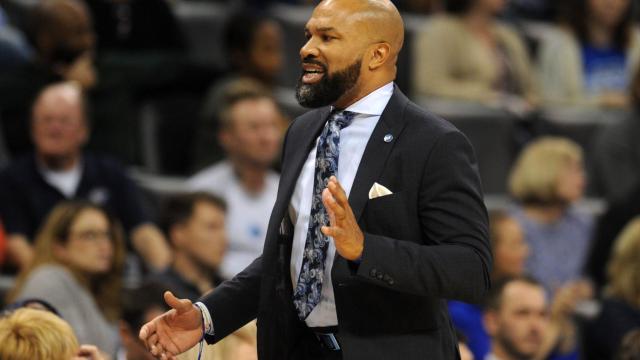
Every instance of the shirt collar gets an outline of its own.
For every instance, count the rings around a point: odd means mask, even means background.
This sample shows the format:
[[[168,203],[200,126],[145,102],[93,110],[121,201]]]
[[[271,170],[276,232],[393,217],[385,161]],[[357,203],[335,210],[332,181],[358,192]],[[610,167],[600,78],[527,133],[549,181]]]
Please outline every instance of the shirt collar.
[[[359,114],[363,114],[375,116],[380,116],[384,110],[393,94],[394,88],[394,82],[390,82],[375,90],[359,100],[345,109],[346,111],[350,111]]]

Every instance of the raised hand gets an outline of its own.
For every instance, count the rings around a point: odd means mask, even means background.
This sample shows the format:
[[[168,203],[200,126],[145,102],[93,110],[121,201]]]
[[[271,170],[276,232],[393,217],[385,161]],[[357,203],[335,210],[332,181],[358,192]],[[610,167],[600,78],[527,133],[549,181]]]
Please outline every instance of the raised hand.
[[[161,359],[175,359],[175,356],[195,346],[201,339],[203,334],[202,315],[200,309],[192,304],[190,300],[176,298],[171,292],[167,291],[164,295],[165,301],[172,309],[154,319],[142,327],[140,331],[139,337],[145,344],[148,350],[155,356]]]
[[[325,235],[333,238],[338,253],[347,260],[356,260],[361,257],[364,247],[364,235],[356,221],[355,216],[350,206],[345,192],[334,175],[330,177],[327,187],[322,194],[322,200],[330,219],[330,226],[324,226],[320,229]]]

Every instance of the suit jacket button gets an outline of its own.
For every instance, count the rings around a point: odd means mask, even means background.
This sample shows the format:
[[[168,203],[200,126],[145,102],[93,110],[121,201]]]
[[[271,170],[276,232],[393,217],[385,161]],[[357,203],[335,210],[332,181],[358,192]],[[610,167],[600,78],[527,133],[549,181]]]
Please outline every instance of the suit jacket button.
[[[376,269],[371,269],[370,272],[370,276],[372,277],[376,277],[378,273]]]

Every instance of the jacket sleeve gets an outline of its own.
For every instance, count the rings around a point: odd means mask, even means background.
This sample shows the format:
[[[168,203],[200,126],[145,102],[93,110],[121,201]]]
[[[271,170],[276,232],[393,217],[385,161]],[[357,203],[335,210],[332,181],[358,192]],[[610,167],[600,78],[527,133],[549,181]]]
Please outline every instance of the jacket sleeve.
[[[207,307],[211,316],[214,330],[214,336],[206,336],[205,339],[209,344],[213,344],[227,336],[257,317],[258,307],[260,295],[260,291],[262,267],[262,258],[259,257],[240,273],[231,280],[225,282],[199,300]]]
[[[459,132],[455,131],[441,136],[428,157],[423,171],[419,194],[418,209],[423,241],[419,243],[365,233],[365,240],[362,261],[357,270],[357,275],[360,279],[401,292],[424,296],[430,296],[474,302],[480,301],[490,286],[490,272],[492,259],[488,231],[488,216],[483,202],[480,181],[472,148],[466,137]],[[387,281],[376,281],[375,274],[382,274]]]

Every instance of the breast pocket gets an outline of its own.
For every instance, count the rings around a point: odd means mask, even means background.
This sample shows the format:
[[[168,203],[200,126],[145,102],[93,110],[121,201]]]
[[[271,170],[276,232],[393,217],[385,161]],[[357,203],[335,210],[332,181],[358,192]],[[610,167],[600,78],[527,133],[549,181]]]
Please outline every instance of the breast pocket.
[[[397,192],[392,194],[378,197],[367,201],[363,214],[362,223],[365,232],[401,239],[408,237],[408,230],[406,201],[403,192]]]

